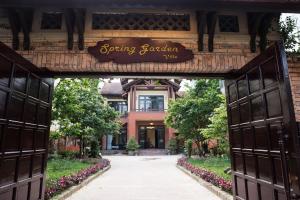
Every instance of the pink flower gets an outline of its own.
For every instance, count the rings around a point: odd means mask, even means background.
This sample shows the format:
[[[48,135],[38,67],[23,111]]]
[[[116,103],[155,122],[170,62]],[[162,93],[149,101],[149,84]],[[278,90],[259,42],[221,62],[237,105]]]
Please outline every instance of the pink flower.
[[[68,176],[63,176],[48,188],[49,187],[46,187],[45,192],[45,199],[47,200],[54,196],[60,192],[74,185],[76,185],[83,181],[84,180],[89,176],[96,173],[97,172],[110,165],[110,161],[106,159],[102,159],[101,162],[96,164],[92,166],[82,170],[75,174]]]
[[[186,160],[188,159],[184,157],[179,159],[178,158],[177,164],[183,167],[192,173],[210,183],[211,183],[216,186],[227,192],[232,193],[232,182],[230,181],[228,181],[218,176],[212,172],[194,166]]]

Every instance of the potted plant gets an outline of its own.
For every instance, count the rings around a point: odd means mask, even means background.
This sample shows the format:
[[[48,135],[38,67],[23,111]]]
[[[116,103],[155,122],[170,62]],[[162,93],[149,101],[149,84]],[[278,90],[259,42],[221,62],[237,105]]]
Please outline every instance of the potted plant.
[[[127,143],[126,148],[128,152],[128,155],[132,156],[137,154],[137,150],[139,147],[138,143],[136,142],[135,138],[130,138]]]

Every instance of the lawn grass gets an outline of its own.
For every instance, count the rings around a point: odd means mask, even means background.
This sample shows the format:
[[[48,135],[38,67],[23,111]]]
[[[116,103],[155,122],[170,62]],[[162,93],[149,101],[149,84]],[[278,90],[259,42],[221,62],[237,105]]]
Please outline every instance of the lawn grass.
[[[215,157],[211,156],[211,157],[202,158],[200,159],[196,159],[192,158],[188,159],[188,163],[189,162],[193,165],[207,170],[213,172],[217,175],[225,179],[226,180],[231,180],[231,175],[224,173],[224,170],[229,167],[230,167],[230,159],[227,157]]]
[[[48,185],[56,181],[63,176],[67,176],[75,173],[92,165],[91,163],[86,162],[82,162],[78,160],[74,160],[58,158],[54,158],[56,159],[51,159],[48,161],[47,168],[47,180],[46,178],[47,185]]]

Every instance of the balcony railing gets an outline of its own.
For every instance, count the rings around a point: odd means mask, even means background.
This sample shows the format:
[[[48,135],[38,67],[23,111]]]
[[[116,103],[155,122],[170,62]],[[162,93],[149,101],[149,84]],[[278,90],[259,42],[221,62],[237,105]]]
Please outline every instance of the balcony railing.
[[[119,116],[122,118],[128,117],[128,112],[126,111],[122,112],[121,112]]]
[[[165,109],[135,109],[135,112],[164,112],[167,110]]]

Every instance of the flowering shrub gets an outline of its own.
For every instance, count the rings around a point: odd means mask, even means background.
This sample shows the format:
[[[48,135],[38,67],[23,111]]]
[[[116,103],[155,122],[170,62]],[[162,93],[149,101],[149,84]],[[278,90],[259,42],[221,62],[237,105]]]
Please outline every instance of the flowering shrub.
[[[199,177],[212,184],[218,187],[227,192],[232,193],[232,182],[230,181],[225,180],[222,178],[211,172],[200,168],[192,165],[192,164],[187,161],[187,158],[183,157],[183,158],[178,159],[177,163],[178,165],[183,167],[187,170]]]
[[[45,199],[47,200],[63,191],[72,186],[76,185],[80,183],[88,177],[93,174],[94,174],[99,171],[110,165],[110,161],[106,159],[102,159],[101,162],[82,170],[75,174],[68,176],[64,176],[62,177],[58,180],[54,182],[49,184],[50,185],[46,187],[45,194]]]

